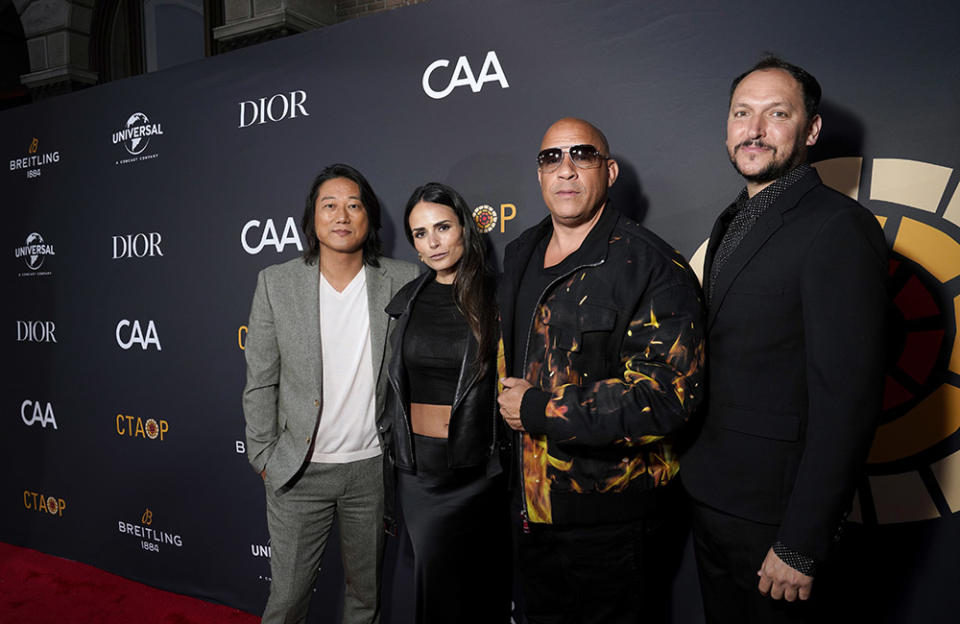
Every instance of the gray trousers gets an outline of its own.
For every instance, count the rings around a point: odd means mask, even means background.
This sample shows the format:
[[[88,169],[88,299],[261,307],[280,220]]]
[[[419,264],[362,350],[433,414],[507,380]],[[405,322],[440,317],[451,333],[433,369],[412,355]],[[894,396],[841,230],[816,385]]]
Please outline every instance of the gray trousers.
[[[270,483],[266,483],[267,518],[271,542],[271,580],[270,593],[262,619],[262,624],[293,624],[305,622],[321,559],[335,515],[339,525],[344,573],[346,580],[343,624],[377,624],[380,619],[380,577],[385,538],[383,527],[383,456],[373,458],[344,464],[309,463],[300,478],[287,490],[278,495]]]

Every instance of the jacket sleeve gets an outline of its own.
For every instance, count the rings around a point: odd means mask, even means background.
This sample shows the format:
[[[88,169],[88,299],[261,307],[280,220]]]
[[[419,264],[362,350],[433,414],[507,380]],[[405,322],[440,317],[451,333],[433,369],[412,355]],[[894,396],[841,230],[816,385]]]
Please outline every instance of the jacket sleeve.
[[[684,282],[673,280],[643,295],[633,311],[618,353],[619,363],[612,377],[587,383],[562,385],[550,393],[533,388],[525,393],[521,406],[521,421],[529,433],[560,441],[575,441],[579,444],[605,446],[617,441],[639,444],[651,443],[676,430],[691,416],[702,397],[704,350],[703,309],[698,289],[688,269],[684,269]]]
[[[886,289],[887,250],[882,231],[873,216],[862,209],[839,211],[824,224],[808,252],[802,276],[802,304],[809,406],[804,449],[778,538],[786,546],[820,561],[824,561],[852,500],[854,488],[865,463],[881,407],[886,338],[885,325],[888,300]]]
[[[243,410],[246,423],[246,447],[249,461],[258,474],[264,469],[278,439],[278,394],[280,370],[280,353],[275,330],[274,315],[268,292],[265,273],[261,271],[258,278],[248,323],[248,330],[244,353],[247,366],[246,384],[243,393]]]

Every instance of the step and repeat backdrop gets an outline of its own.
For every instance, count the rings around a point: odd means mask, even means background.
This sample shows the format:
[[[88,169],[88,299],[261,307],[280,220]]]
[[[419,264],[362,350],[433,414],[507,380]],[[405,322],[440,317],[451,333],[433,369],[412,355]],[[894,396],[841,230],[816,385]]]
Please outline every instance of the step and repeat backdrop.
[[[854,507],[847,545],[862,567],[851,587],[851,603],[875,621],[956,622],[960,576],[960,335],[960,173],[960,5],[952,2],[839,3],[816,0],[793,6],[748,1],[437,1],[351,22],[0,113],[0,191],[4,217],[2,410],[0,448],[5,464],[0,495],[0,540],[80,561],[156,586],[260,613],[269,587],[269,553],[262,485],[246,461],[240,396],[244,381],[245,324],[258,270],[303,251],[299,225],[310,180],[327,164],[346,161],[365,173],[387,208],[382,233],[388,254],[413,260],[399,220],[411,189],[435,179],[462,191],[499,256],[507,242],[546,215],[537,187],[535,157],[545,127],[561,116],[586,117],[605,131],[622,174],[612,192],[614,206],[663,236],[696,264],[714,218],[742,186],[723,150],[729,81],[769,49],[810,70],[824,85],[824,132],[812,158],[828,183],[859,199],[881,219],[892,250],[891,289],[896,312],[882,421]],[[410,622],[410,583],[405,542],[393,539],[387,565],[385,621]],[[329,548],[310,621],[339,622],[341,574],[337,546]],[[695,573],[688,552],[675,578],[675,622],[700,622]]]

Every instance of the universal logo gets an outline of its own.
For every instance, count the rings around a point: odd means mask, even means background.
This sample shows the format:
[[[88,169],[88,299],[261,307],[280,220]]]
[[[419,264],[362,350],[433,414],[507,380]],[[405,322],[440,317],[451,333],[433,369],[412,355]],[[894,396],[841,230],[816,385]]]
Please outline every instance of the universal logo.
[[[26,170],[26,179],[32,179],[36,178],[41,175],[43,166],[59,163],[60,159],[60,155],[59,151],[40,153],[39,148],[39,142],[37,138],[33,138],[28,148],[28,155],[22,158],[11,159],[9,165],[9,170],[13,172],[22,170]]]
[[[26,509],[55,516],[62,517],[66,506],[63,498],[47,495],[37,492],[24,489],[23,496],[24,505]]]
[[[47,276],[53,274],[49,271],[41,271],[39,270],[43,265],[47,256],[55,256],[54,246],[44,240],[43,236],[37,232],[32,232],[26,238],[25,245],[15,248],[14,252],[16,258],[21,259],[25,262],[28,271],[18,273],[20,277]]]
[[[152,137],[164,134],[160,123],[152,123],[144,113],[136,112],[128,118],[123,129],[113,133],[112,140],[114,145],[121,144],[131,157],[118,159],[114,164],[121,165],[158,158],[158,153],[145,154]]]
[[[169,424],[167,420],[150,418],[144,421],[139,417],[121,414],[117,414],[116,419],[116,430],[118,435],[129,437],[137,437],[145,439],[164,441],[164,436],[169,430]]]
[[[267,545],[253,544],[250,545],[251,553],[254,557],[258,557],[271,558],[271,547],[269,543]]]
[[[21,405],[21,418],[26,425],[31,426],[38,423],[44,428],[49,424],[55,429],[58,429],[52,404],[48,402],[34,401],[30,399],[25,399]]]
[[[490,50],[487,54],[477,79],[466,56],[460,56],[446,86],[438,91],[431,86],[432,76],[437,69],[449,67],[450,63],[448,59],[438,59],[431,63],[425,70],[422,76],[422,88],[427,95],[434,99],[442,99],[448,96],[455,88],[468,85],[473,93],[479,93],[485,83],[496,82],[504,89],[510,88],[495,51]]]
[[[141,516],[139,524],[121,521],[118,522],[118,529],[119,533],[132,536],[140,540],[141,549],[150,552],[160,552],[161,546],[172,546],[178,548],[183,546],[182,537],[178,534],[153,528],[154,512],[147,507]]]
[[[296,118],[298,113],[302,116],[310,116],[304,107],[307,97],[306,91],[299,90],[286,93],[278,93],[268,98],[262,97],[257,100],[245,101],[240,102],[239,121],[238,129],[246,128],[255,124],[259,125],[270,122],[278,122],[283,120]]]
[[[295,245],[298,251],[302,253],[303,249],[294,217],[287,217],[282,233],[279,238],[273,219],[267,219],[263,222],[256,220],[247,221],[241,232],[241,243],[244,249],[248,254],[255,255],[259,253],[267,246],[273,246],[277,253],[281,253],[287,245]],[[262,229],[258,241],[254,242],[256,238],[256,231]]]

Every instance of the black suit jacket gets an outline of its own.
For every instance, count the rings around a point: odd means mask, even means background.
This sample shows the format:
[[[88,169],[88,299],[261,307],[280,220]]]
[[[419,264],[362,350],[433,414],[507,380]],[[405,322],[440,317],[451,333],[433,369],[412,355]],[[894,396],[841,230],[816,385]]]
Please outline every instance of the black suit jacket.
[[[813,169],[791,187],[761,216],[718,273],[708,310],[708,397],[701,431],[681,462],[683,480],[692,496],[701,503],[749,520],[780,525],[778,539],[791,548],[822,562],[849,507],[874,434],[881,403],[885,347],[887,245],[876,218],[853,200],[824,186]],[[722,236],[720,216],[710,238],[703,275],[709,279],[713,258]]]

